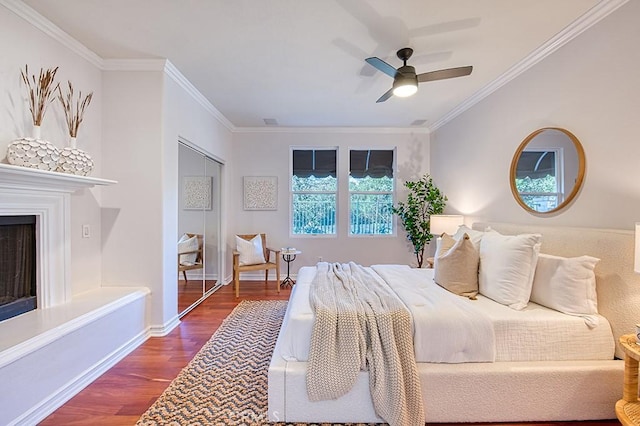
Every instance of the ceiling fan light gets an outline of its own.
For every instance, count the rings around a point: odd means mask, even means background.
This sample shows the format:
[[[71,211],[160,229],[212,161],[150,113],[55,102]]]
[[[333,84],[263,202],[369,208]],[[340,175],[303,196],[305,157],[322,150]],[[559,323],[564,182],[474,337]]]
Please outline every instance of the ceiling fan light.
[[[393,94],[398,97],[408,97],[416,93],[417,91],[417,85],[410,83],[405,83],[407,84],[396,86],[393,90]]]
[[[393,95],[400,97],[407,97],[412,95],[416,93],[418,84],[415,74],[410,75],[399,73],[394,80],[393,87]]]

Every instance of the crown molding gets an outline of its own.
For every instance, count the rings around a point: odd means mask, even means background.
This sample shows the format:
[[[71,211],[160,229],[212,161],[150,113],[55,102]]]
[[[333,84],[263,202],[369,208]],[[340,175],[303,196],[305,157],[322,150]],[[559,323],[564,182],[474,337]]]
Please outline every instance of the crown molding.
[[[162,58],[163,59],[104,59],[101,70],[106,71],[164,71],[167,60]]]
[[[441,118],[430,126],[430,130],[433,131],[446,124],[509,82],[514,79],[576,37],[580,34],[600,21],[623,5],[629,0],[603,0],[597,4],[584,14],[571,23],[555,36],[505,72],[496,79],[475,93],[446,114]]]
[[[236,131],[236,127],[192,84],[168,59],[164,68],[165,73],[170,77],[188,93],[192,96],[192,98],[202,106],[220,122],[227,129],[232,132]]]
[[[20,0],[0,0],[0,4],[103,71],[163,71],[177,83],[226,128],[231,132],[246,133],[304,133],[315,132],[338,133],[401,133],[405,134],[416,133],[430,133],[449,122],[533,66],[629,1],[627,0],[603,0],[569,25],[551,39],[490,83],[458,105],[430,126],[426,127],[383,128],[369,127],[236,127],[167,59],[103,59],[53,23]]]
[[[106,71],[162,71],[182,88],[197,102],[215,118],[226,128],[231,132],[235,131],[235,126],[217,109],[209,101],[179,70],[176,66],[171,63],[168,59],[108,59],[103,61],[103,65],[102,69]]]
[[[337,127],[306,127],[302,126],[298,127],[292,127],[278,126],[276,127],[236,127],[233,133],[323,133],[360,134],[366,133],[375,134],[430,134],[430,129],[426,127]]]
[[[49,20],[20,0],[0,0],[0,4],[70,50],[86,60],[102,71],[163,71],[177,83],[202,106],[209,112],[225,127],[232,132],[236,127],[218,110],[184,76],[177,68],[166,59],[103,59]]]
[[[26,4],[19,0],[0,0],[0,4],[38,29],[80,56],[101,70],[103,66],[103,59],[67,33]]]

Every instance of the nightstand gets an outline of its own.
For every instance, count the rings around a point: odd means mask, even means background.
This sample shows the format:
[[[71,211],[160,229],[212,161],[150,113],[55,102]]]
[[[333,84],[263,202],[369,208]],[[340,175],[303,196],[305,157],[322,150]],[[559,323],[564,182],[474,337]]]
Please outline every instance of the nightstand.
[[[623,398],[616,403],[615,408],[616,415],[619,421],[624,425],[640,425],[640,402],[638,399],[638,372],[640,357],[640,345],[637,343],[635,334],[622,335],[619,340],[625,352],[624,365],[624,375]]]

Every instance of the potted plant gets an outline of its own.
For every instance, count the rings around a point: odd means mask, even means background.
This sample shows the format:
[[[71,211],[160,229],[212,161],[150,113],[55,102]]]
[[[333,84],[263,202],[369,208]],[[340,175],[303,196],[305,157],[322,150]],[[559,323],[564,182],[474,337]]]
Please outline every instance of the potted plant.
[[[430,231],[430,216],[436,214],[441,214],[445,207],[447,199],[445,195],[435,186],[430,175],[426,174],[416,181],[408,181],[403,185],[409,190],[406,203],[400,202],[392,208],[393,213],[398,215],[407,234],[407,238],[413,248],[413,251],[416,256],[418,268],[422,267],[424,259],[424,251],[426,246],[433,237]]]
[[[49,142],[41,139],[40,128],[48,105],[53,99],[53,95],[58,86],[55,82],[55,75],[58,69],[57,67],[44,70],[41,68],[37,80],[35,75],[29,75],[28,65],[25,65],[25,69],[21,71],[21,78],[26,86],[33,127],[33,138],[23,137],[15,140],[8,146],[7,159],[10,164],[51,171],[56,169],[60,153],[59,149]]]
[[[91,102],[93,95],[93,91],[83,98],[81,90],[75,100],[73,84],[68,80],[68,87],[64,94],[59,85],[57,88],[57,97],[63,109],[69,137],[69,145],[62,150],[59,161],[57,171],[85,176],[90,173],[93,168],[93,162],[90,156],[84,151],[77,148],[77,135],[79,127],[83,120],[85,111]]]

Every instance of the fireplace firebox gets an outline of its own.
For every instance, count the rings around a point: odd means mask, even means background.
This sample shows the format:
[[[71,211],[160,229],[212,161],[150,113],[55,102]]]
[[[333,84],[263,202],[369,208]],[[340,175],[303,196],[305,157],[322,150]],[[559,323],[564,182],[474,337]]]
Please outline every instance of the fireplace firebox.
[[[27,215],[25,216],[0,216],[0,322],[35,309],[37,305],[36,244],[36,215]]]

